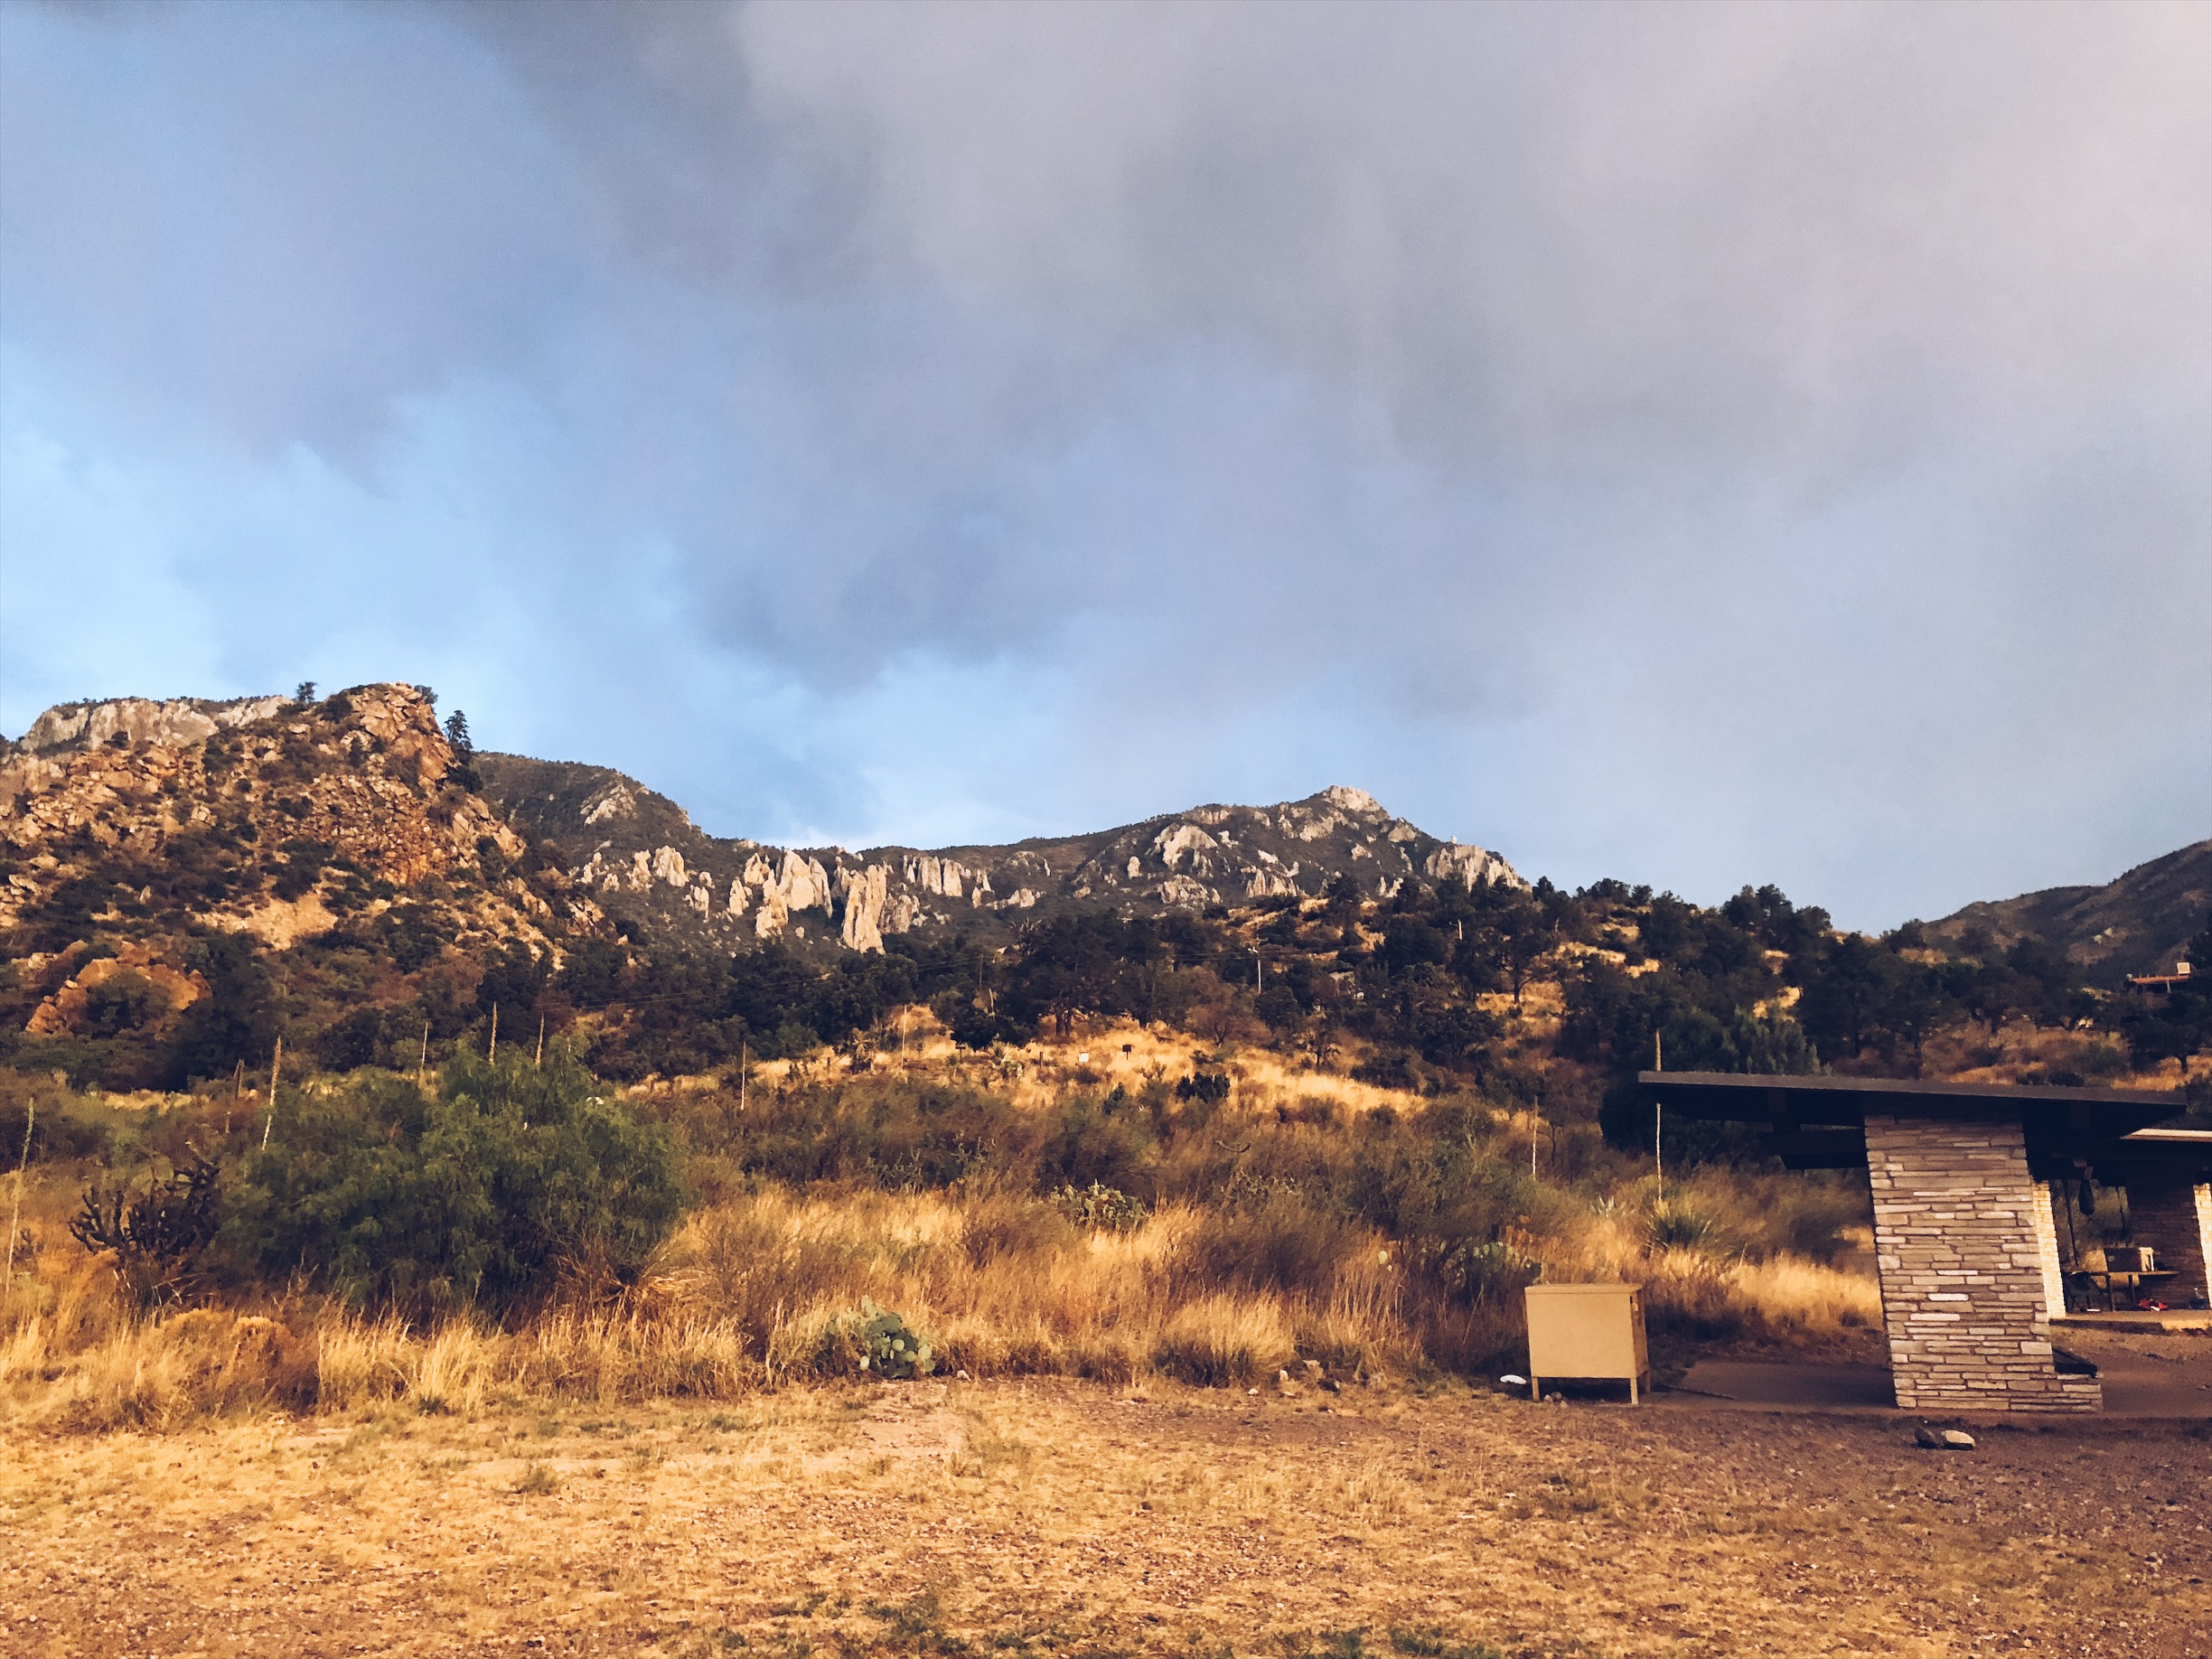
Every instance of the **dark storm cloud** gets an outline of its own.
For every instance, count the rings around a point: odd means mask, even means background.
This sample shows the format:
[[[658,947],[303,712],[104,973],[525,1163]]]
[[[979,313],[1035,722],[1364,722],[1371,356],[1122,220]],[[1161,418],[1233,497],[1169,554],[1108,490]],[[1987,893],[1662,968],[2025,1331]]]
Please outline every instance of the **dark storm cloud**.
[[[735,832],[949,839],[1102,823],[1208,797],[1267,798],[1355,781],[1416,819],[1572,880],[1612,871],[1710,895],[1768,877],[1870,924],[2034,884],[2098,877],[2207,831],[2212,796],[2212,15],[2200,8],[806,6],[268,7],[0,13],[0,348],[5,349],[6,719],[17,728],[52,696],[389,676],[436,680],[493,741],[628,765]]]

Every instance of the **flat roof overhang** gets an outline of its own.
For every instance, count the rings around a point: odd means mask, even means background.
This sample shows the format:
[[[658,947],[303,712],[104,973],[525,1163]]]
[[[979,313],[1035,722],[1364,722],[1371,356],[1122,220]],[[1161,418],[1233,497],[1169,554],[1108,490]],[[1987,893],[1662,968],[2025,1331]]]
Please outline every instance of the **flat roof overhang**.
[[[2123,1168],[2168,1178],[2212,1179],[2212,1135],[2189,1131],[2141,1132],[2180,1111],[2183,1099],[2179,1092],[1999,1084],[1964,1084],[1850,1077],[1645,1072],[1637,1075],[1667,1111],[1695,1120],[1734,1122],[1767,1129],[1772,1153],[1794,1168],[1864,1167],[1863,1127],[1867,1111],[1960,1121],[2020,1120],[2031,1167],[2039,1179],[2067,1178],[2094,1170],[2100,1179],[2120,1182]]]

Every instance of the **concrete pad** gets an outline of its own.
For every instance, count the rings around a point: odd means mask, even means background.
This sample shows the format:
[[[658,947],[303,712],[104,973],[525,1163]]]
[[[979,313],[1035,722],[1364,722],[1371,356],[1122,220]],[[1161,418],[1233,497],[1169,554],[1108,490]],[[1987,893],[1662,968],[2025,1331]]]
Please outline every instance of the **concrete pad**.
[[[2212,1339],[2198,1334],[2153,1334],[2130,1330],[2087,1331],[2068,1326],[2057,1334],[2063,1346],[2099,1365],[2106,1415],[2212,1419]]]
[[[1743,1410],[1897,1412],[1889,1369],[1880,1365],[1767,1363],[1709,1360],[1695,1364],[1674,1388],[1659,1390],[1653,1401],[1664,1409],[1710,1408]],[[2212,1420],[2212,1341],[2194,1335],[2154,1336],[2114,1332],[2067,1331],[2064,1346],[2097,1364],[2104,1389],[2104,1411],[2090,1417]],[[2043,1414],[2005,1414],[2025,1421]]]
[[[1661,1401],[1704,1403],[1720,1396],[1721,1402],[1751,1406],[1818,1409],[1861,1408],[1896,1409],[1890,1370],[1881,1365],[1801,1363],[1785,1364],[1707,1360],[1694,1365],[1675,1390],[1661,1392]]]
[[[2053,1317],[2049,1322],[2053,1329],[2164,1332],[2212,1331],[2212,1310],[2173,1309],[2170,1310],[2135,1310],[2072,1314]]]

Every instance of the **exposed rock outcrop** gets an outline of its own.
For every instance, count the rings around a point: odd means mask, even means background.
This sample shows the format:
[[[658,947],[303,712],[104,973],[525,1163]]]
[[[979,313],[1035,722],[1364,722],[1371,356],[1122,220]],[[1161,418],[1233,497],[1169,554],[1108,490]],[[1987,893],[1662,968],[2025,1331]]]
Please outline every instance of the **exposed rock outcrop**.
[[[1458,880],[1468,890],[1482,883],[1498,882],[1509,886],[1523,887],[1528,886],[1499,855],[1479,847],[1462,845],[1453,840],[1433,850],[1423,863],[1422,872],[1435,881]]]
[[[1214,864],[1209,855],[1219,848],[1220,843],[1204,830],[1191,822],[1177,822],[1161,830],[1152,842],[1152,848],[1160,861],[1171,870],[1179,868],[1187,858],[1195,874],[1212,875]]]
[[[888,869],[881,864],[869,866],[849,880],[844,895],[844,911],[841,941],[849,950],[883,952],[883,922],[888,896]]]
[[[274,718],[294,706],[281,696],[220,700],[185,698],[162,700],[131,698],[58,706],[43,712],[14,746],[35,755],[60,750],[96,748],[108,744],[119,736],[129,745],[152,745],[176,747],[200,743],[220,732]]]
[[[135,1008],[133,1024],[145,1023],[158,1039],[167,1036],[178,1014],[210,993],[207,982],[199,973],[183,970],[164,961],[143,944],[127,942],[112,956],[87,961],[34,1009],[24,1029],[34,1036],[88,1035],[96,1031],[96,999],[104,990],[109,998],[135,998],[150,1005],[141,1016]]]

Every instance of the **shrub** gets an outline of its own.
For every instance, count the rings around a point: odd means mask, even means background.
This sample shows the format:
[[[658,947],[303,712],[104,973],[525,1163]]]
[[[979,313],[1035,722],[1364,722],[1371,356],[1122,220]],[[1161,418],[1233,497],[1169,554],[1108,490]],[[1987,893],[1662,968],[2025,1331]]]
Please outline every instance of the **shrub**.
[[[1420,1080],[1411,1066],[1410,1058],[1402,1050],[1382,1049],[1367,1061],[1354,1066],[1352,1073],[1354,1080],[1375,1087],[1409,1092],[1418,1089]]]
[[[1654,1204],[1646,1221],[1645,1230],[1647,1244],[1655,1251],[1695,1249],[1705,1241],[1711,1231],[1711,1224],[1704,1216],[1679,1202],[1671,1203],[1662,1200]]]
[[[678,1217],[680,1195],[673,1145],[665,1131],[592,1092],[594,1079],[563,1056],[539,1069],[521,1060],[495,1064],[464,1053],[445,1068],[435,1098],[401,1077],[365,1077],[326,1097],[286,1097],[270,1146],[249,1155],[229,1207],[223,1235],[239,1256],[275,1277],[304,1272],[348,1299],[422,1311],[476,1303],[496,1310],[542,1297],[561,1272],[600,1283],[632,1280]]]
[[[1149,1193],[1155,1190],[1154,1173],[1158,1158],[1158,1145],[1150,1120],[1119,1092],[1102,1101],[1083,1092],[1064,1098],[1041,1152],[1041,1171],[1046,1177],[1068,1184],[1100,1185],[1126,1192]]]
[[[1344,1267],[1356,1259],[1375,1257],[1381,1247],[1380,1236],[1336,1210],[1309,1204],[1295,1191],[1277,1188],[1245,1208],[1209,1208],[1189,1242],[1186,1261],[1204,1282],[1237,1284],[1261,1290],[1326,1293],[1336,1287]]]

